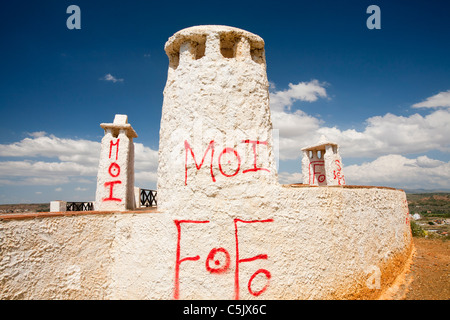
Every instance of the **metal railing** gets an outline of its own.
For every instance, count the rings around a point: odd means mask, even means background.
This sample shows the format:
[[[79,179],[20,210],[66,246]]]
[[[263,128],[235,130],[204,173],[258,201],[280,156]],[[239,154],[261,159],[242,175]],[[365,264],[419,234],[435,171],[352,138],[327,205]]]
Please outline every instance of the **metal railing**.
[[[92,211],[93,209],[93,203],[91,202],[67,202],[66,209],[66,211]]]
[[[141,189],[140,194],[140,205],[143,206],[148,207],[157,206],[157,199],[156,201],[157,191],[155,190],[145,189]]]
[[[156,197],[157,195],[157,191],[155,190],[145,189],[141,189],[140,192],[140,206],[150,207],[157,206],[157,201]],[[66,211],[93,211],[94,209],[93,202],[67,202],[66,207]]]

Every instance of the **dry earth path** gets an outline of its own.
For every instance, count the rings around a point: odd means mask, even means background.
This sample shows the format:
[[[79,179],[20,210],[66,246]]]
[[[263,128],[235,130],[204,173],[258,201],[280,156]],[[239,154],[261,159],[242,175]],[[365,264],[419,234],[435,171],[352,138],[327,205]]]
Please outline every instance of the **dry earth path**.
[[[407,300],[450,300],[450,241],[445,241],[438,239],[414,238],[414,243],[416,251],[406,282],[406,289],[402,299]]]

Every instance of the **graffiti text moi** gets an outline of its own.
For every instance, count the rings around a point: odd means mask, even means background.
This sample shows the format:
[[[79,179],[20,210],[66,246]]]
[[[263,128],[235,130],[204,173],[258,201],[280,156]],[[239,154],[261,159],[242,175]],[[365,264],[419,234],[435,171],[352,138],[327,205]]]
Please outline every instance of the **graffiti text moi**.
[[[221,152],[218,157],[218,168],[221,174],[226,177],[234,177],[240,172],[241,168],[241,157],[236,149],[228,147],[225,147]],[[185,140],[185,185],[187,185],[188,159],[189,152],[190,153],[194,161],[197,170],[200,170],[204,163],[206,157],[209,152],[211,154],[210,167],[210,172],[213,183],[216,181],[213,168],[214,155],[215,151],[215,144],[214,140],[211,140],[206,149],[201,160],[200,164],[198,164],[193,150],[189,142]],[[267,141],[249,140],[243,140],[242,143],[251,144],[253,152],[253,165],[249,168],[241,171],[244,174],[248,172],[265,171],[270,172],[270,170],[266,168],[258,167],[257,162],[258,157],[256,147],[258,145],[263,145],[267,146]],[[223,163],[222,158],[224,155],[228,155],[234,158],[234,162],[236,163],[236,167],[233,172],[226,173],[223,168]],[[231,163],[231,160],[228,160],[228,163]]]
[[[104,203],[106,201],[113,201],[120,202],[123,200],[120,198],[116,198],[118,197],[113,196],[113,190],[115,185],[118,184],[122,184],[121,180],[112,180],[114,181],[109,181],[104,183],[105,188],[109,188],[109,196],[103,199]],[[111,178],[117,178],[120,174],[121,169],[119,165],[115,162],[111,162],[109,167],[108,169],[108,173]],[[115,146],[115,158],[116,162],[118,159],[119,149],[119,145],[120,139],[116,139],[118,140],[114,143],[111,139],[110,144],[109,155],[109,159],[111,159],[113,148],[114,150],[113,146]]]

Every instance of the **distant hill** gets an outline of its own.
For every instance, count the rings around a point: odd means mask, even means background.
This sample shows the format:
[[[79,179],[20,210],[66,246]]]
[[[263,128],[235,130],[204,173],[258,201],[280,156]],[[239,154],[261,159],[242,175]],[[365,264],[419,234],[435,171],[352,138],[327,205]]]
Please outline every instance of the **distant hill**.
[[[440,192],[432,193],[427,192],[423,193],[406,193],[409,209],[410,214],[418,213],[423,216],[446,217],[450,217],[450,193],[446,193]]]
[[[50,210],[50,204],[48,203],[41,203],[39,204],[0,204],[0,214],[14,213],[35,212],[49,212]]]
[[[433,189],[435,190],[427,189],[402,189],[406,192],[405,193],[417,194],[432,193],[450,193],[450,189]]]

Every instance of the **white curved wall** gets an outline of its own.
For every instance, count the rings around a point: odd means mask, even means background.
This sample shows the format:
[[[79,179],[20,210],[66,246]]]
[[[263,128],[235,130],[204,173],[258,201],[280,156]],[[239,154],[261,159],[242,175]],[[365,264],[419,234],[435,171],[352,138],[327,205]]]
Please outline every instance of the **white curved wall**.
[[[273,202],[280,209],[274,214],[260,207],[261,214],[252,216],[227,214],[226,209],[207,213],[194,219],[183,220],[181,216],[175,219],[167,214],[154,211],[135,213],[106,213],[94,212],[76,215],[51,215],[47,217],[20,219],[3,216],[0,225],[0,299],[175,299],[334,299],[377,298],[400,272],[411,251],[411,238],[405,194],[400,190],[369,188],[305,188],[281,187]],[[182,260],[197,255],[199,260]],[[178,234],[176,219],[181,220]],[[225,259],[229,254],[229,265]],[[252,295],[262,291],[259,296]]]

